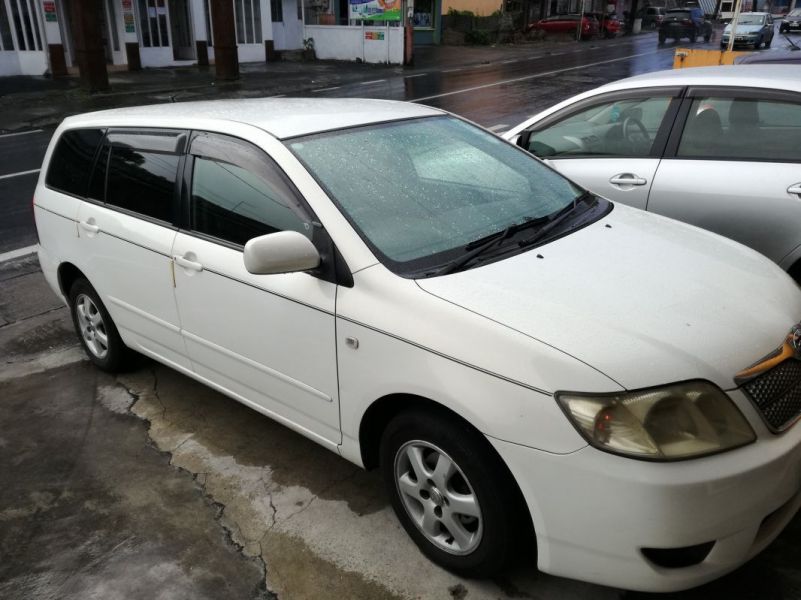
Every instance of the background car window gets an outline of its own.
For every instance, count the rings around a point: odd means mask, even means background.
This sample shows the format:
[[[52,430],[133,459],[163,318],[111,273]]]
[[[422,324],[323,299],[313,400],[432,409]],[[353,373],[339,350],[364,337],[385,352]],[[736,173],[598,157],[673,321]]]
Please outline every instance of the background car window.
[[[300,208],[297,197],[282,177],[276,164],[261,151],[246,144],[223,136],[211,135],[192,145],[192,153],[201,152],[207,154],[195,157],[192,182],[191,211],[191,229],[236,244],[243,245],[252,238],[271,233],[288,230],[298,231],[311,239],[313,232],[310,218]]]
[[[531,134],[528,144],[528,150],[540,157],[575,157],[608,156],[647,157],[651,155],[654,140],[670,104],[672,98],[665,96],[611,101],[582,110],[557,123]]]
[[[104,134],[103,130],[97,129],[77,129],[64,132],[60,138],[53,153],[45,182],[48,187],[74,195],[82,197],[86,194],[89,175],[92,169],[95,154]]]
[[[800,161],[801,157],[801,104],[774,100],[742,98],[724,98],[706,97],[693,100],[677,151],[679,157],[691,157],[753,160]]]
[[[108,178],[106,192],[106,203],[124,209],[167,222],[173,222],[175,215],[175,191],[177,170],[179,161],[179,155],[138,150],[134,148],[112,145],[108,171]]]

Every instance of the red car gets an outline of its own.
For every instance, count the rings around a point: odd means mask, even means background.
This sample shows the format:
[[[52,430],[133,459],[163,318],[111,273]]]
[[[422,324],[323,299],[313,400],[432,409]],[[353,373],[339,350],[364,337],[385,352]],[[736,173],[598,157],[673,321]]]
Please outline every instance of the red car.
[[[581,39],[588,39],[598,34],[599,30],[598,20],[587,15],[570,14],[566,15],[554,15],[541,20],[529,27],[539,29],[548,33],[566,33],[576,35],[579,27],[581,28]]]
[[[593,17],[598,21],[600,33],[607,38],[611,38],[616,37],[619,32],[621,31],[622,27],[621,23],[616,14],[612,13],[607,15],[602,13],[588,13],[589,16]]]

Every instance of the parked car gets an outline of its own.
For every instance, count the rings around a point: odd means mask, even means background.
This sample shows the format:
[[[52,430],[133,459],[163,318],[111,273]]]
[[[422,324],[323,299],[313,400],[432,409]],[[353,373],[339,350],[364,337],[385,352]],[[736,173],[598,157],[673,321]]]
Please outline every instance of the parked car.
[[[780,33],[787,33],[793,31],[801,31],[801,8],[796,8],[785,15],[779,26]]]
[[[428,557],[458,574],[482,577],[501,570],[519,551],[519,542],[535,534],[540,568],[547,572],[630,589],[668,591],[704,583],[737,567],[773,541],[801,504],[801,369],[793,351],[801,324],[787,334],[801,314],[801,290],[764,256],[708,232],[611,202],[584,190],[519,148],[451,114],[419,104],[350,99],[262,99],[170,104],[112,110],[68,118],[58,127],[46,153],[34,199],[42,273],[70,308],[79,339],[92,363],[109,372],[123,367],[131,351],[141,352],[269,416],[360,466],[380,469],[393,507],[404,528]],[[777,345],[788,358],[777,361]]]
[[[576,96],[542,112],[504,134],[557,168],[566,176],[605,197],[706,228],[757,249],[801,280],[801,148],[796,141],[801,138],[801,67],[789,65],[740,65],[663,71],[625,79]]]
[[[642,20],[642,28],[649,30],[657,29],[660,25],[664,18],[666,9],[663,7],[645,7],[640,13]]]
[[[755,48],[766,47],[770,47],[774,36],[774,23],[772,15],[769,13],[750,12],[752,13],[741,13],[737,22],[734,41],[734,47],[747,45]],[[729,23],[725,28],[721,37],[721,48],[726,48],[729,44],[733,23]]]
[[[745,55],[736,57],[733,64],[753,64],[758,63],[781,64],[786,64],[801,65],[801,52],[797,50],[777,50],[770,52],[759,52],[749,53]]]
[[[694,42],[701,36],[705,42],[709,42],[712,36],[712,24],[706,20],[702,9],[698,7],[683,8],[667,10],[659,28],[658,38],[659,44],[665,43],[666,39],[675,39],[688,38],[690,42]]]
[[[599,24],[595,19],[587,15],[569,14],[565,15],[553,15],[539,21],[529,27],[538,29],[548,33],[561,33],[578,35],[579,26],[581,30],[580,35],[581,39],[589,39],[598,35],[599,31]]]
[[[616,14],[612,13],[608,14],[600,13],[588,13],[588,15],[598,21],[599,33],[606,38],[615,38],[622,29],[621,23]]]

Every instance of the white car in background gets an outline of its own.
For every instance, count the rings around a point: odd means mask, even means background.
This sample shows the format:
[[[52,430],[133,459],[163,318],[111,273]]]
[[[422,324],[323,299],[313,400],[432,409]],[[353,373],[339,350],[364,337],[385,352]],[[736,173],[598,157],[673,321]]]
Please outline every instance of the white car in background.
[[[760,251],[799,280],[801,276],[801,82],[801,65],[739,65],[719,67],[689,68],[651,73],[617,81],[575,96],[537,114],[504,134],[505,138],[521,145],[574,181],[611,200],[676,219],[719,233]]]
[[[47,151],[34,199],[42,272],[71,309],[76,330],[89,358],[103,370],[121,369],[134,349],[265,414],[360,466],[380,468],[393,507],[405,529],[428,557],[456,573],[474,577],[497,573],[518,556],[526,537],[536,535],[538,566],[546,572],[629,589],[669,591],[699,585],[738,567],[773,541],[801,505],[801,368],[798,351],[801,292],[777,266],[748,248],[692,227],[609,202],[576,186],[519,148],[446,112],[418,105],[371,100],[277,99],[168,104],[79,115],[61,123]]]

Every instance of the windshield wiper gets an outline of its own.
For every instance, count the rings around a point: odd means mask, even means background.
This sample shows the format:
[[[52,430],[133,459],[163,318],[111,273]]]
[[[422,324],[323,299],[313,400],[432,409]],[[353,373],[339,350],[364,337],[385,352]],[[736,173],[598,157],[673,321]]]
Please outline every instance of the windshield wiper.
[[[490,235],[470,243],[465,246],[467,253],[436,271],[432,274],[437,276],[452,273],[460,269],[479,255],[484,253],[500,245],[504,241],[516,233],[520,231],[547,221],[550,217],[542,217],[538,218],[529,218],[520,223],[514,224],[499,232]]]
[[[580,203],[586,203],[592,200],[596,200],[595,195],[587,189],[573,200],[573,202],[551,216],[546,224],[536,231],[533,236],[525,240],[519,242],[520,247],[527,247],[535,244],[546,238],[548,234],[569,218],[574,216],[574,212]]]

